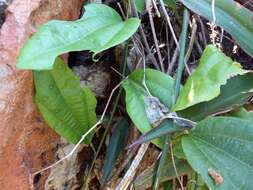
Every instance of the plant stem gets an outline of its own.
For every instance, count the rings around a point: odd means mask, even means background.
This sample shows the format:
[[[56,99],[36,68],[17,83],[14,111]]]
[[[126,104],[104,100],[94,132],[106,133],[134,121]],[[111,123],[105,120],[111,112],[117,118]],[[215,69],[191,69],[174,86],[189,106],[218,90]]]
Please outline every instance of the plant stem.
[[[201,176],[201,175],[196,173],[196,182],[195,189],[193,190],[204,190],[205,188],[205,183],[202,177]]]
[[[144,43],[145,49],[148,55],[148,56],[152,62],[156,69],[159,69],[159,66],[156,60],[156,59],[152,53],[149,45],[145,34],[143,28],[141,24],[140,23],[139,29],[142,39]],[[136,7],[134,0],[130,0],[131,5],[133,12],[133,16],[137,17],[138,18],[139,18]]]
[[[122,87],[120,87],[119,91],[116,98],[115,103],[114,105],[109,119],[103,135],[99,145],[95,154],[88,172],[84,179],[84,181],[82,189],[85,190],[88,184],[87,185],[89,177],[93,168],[98,155],[101,149],[107,134],[111,125],[112,120],[116,111],[117,106],[121,95],[122,89]],[[124,49],[123,62],[123,67],[122,71],[123,75],[125,75],[126,69],[126,63],[128,52],[128,41],[125,45]]]
[[[187,178],[188,181],[187,186],[187,190],[195,190],[196,184],[196,177],[197,173],[194,171],[188,175],[188,180]]]
[[[179,93],[184,65],[185,48],[187,37],[187,31],[189,19],[189,13],[187,9],[185,7],[184,12],[183,21],[182,30],[180,38],[180,44],[179,42],[180,49],[179,60],[175,83],[174,94],[172,103],[175,104],[176,101],[179,94]],[[157,171],[154,186],[154,190],[158,190],[159,188],[159,186],[161,175],[163,172],[164,165],[166,160],[165,158],[167,157],[169,149],[169,143],[170,137],[168,133],[165,137],[165,141],[163,147],[162,154]]]
[[[199,188],[198,189],[198,184],[200,176],[196,173],[196,182],[194,190],[198,190]]]
[[[165,163],[167,160],[167,151],[166,154],[164,154],[164,150],[167,150],[168,152],[169,148],[170,135],[169,137],[169,135],[165,135],[165,142],[163,146],[163,150],[159,163],[156,174],[156,176],[153,187],[154,190],[158,190],[159,188],[161,176],[163,172],[163,168]]]
[[[185,63],[187,63],[189,59],[193,49],[194,42],[196,38],[197,26],[195,18],[193,16],[192,22],[192,26],[191,35],[188,47],[188,49],[185,56]]]
[[[184,11],[183,20],[182,32],[181,33],[180,40],[179,45],[180,43],[180,49],[179,60],[178,67],[176,75],[175,86],[175,92],[173,101],[174,105],[176,101],[179,94],[181,82],[183,70],[184,68],[184,61],[186,45],[187,37],[187,33],[189,18],[189,12],[185,7]]]

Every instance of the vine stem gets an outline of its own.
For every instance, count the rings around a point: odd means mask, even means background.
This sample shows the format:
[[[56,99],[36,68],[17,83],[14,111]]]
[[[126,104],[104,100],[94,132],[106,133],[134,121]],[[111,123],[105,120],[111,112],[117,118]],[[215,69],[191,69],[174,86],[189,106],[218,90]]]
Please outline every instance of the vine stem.
[[[185,7],[184,11],[183,20],[182,32],[181,32],[180,49],[179,60],[178,67],[176,76],[175,87],[175,93],[173,99],[173,100],[174,105],[176,101],[180,91],[180,88],[183,71],[185,64],[184,66],[185,49],[186,49],[187,33],[189,18],[189,12]]]
[[[106,136],[107,135],[110,128],[111,124],[113,118],[119,101],[122,91],[122,87],[120,87],[119,91],[116,98],[115,103],[112,109],[109,120],[106,127],[98,147],[93,159],[91,165],[87,174],[84,179],[84,181],[82,189],[84,190],[86,188],[90,174],[91,173],[94,166],[96,160],[105,140]],[[123,63],[122,75],[121,76],[123,79],[126,71],[126,64],[128,52],[128,42],[127,42],[124,47],[123,59],[122,63]]]
[[[215,41],[216,37],[215,31],[216,23],[215,7],[215,0],[212,0],[211,8],[212,10],[212,14],[213,20],[211,24],[212,36],[211,35],[213,45],[216,45]]]
[[[182,76],[183,71],[184,67],[185,48],[187,39],[187,33],[189,18],[189,12],[185,7],[183,17],[183,22],[181,35],[180,44],[179,43],[180,49],[179,47],[180,50],[178,66],[175,83],[174,94],[172,98],[172,104],[173,106],[176,102],[177,98],[179,94]],[[165,137],[165,141],[163,146],[161,159],[160,159],[158,167],[154,184],[155,184],[153,189],[156,190],[158,190],[161,177],[162,172],[163,174],[163,170],[165,163],[166,159],[165,158],[167,157],[169,150],[170,139],[170,135],[168,133]],[[182,190],[184,189],[182,184],[180,180],[179,181]],[[175,171],[176,175],[177,174],[176,167],[174,167]],[[178,176],[177,177],[179,180]]]

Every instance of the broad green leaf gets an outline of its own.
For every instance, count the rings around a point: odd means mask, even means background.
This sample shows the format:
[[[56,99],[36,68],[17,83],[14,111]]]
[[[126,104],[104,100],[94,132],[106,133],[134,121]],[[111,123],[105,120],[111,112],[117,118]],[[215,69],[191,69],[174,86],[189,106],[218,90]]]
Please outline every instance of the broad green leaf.
[[[136,7],[138,12],[142,12],[145,8],[145,0],[134,0]]]
[[[209,115],[217,113],[222,113],[227,112],[244,104],[253,96],[253,73],[246,73],[248,74],[236,76],[228,80],[226,85],[221,86],[221,92],[219,96],[212,100],[208,102],[203,102],[188,108],[179,112],[179,114],[183,117],[185,117],[195,121],[199,121],[203,119]]]
[[[123,22],[119,14],[113,9],[108,6],[101,4],[90,4],[85,6],[85,13],[81,19],[74,21],[62,21],[54,20],[47,23],[40,27],[37,33],[29,39],[22,49],[17,61],[17,68],[22,69],[44,70],[48,69],[52,69],[55,58],[59,55],[71,51],[91,50],[95,54],[119,44],[131,37],[136,31],[140,23],[140,20],[136,18],[131,18]]]
[[[253,113],[252,111],[248,111],[244,108],[242,107],[238,109],[230,113],[229,112],[229,116],[236,117],[244,119],[247,119],[253,121]]]
[[[192,75],[188,79],[180,94],[175,106],[174,106],[173,110],[176,111],[182,110],[198,103],[208,101],[216,97],[220,94],[220,86],[226,84],[227,80],[233,76],[243,74],[248,71],[242,69],[239,63],[233,61],[228,57],[222,53],[219,49],[212,45],[208,45],[202,55],[200,60],[200,64]]]
[[[134,189],[137,190],[142,190],[147,189],[151,187],[153,182],[153,179],[156,173],[156,165],[153,165],[145,170],[138,176],[136,178],[133,183]],[[163,171],[164,171],[161,175],[161,182],[163,182],[176,178],[176,175],[175,170],[171,161],[169,161],[163,166],[165,167]],[[192,172],[192,170],[188,163],[184,160],[175,159],[175,163],[177,170],[179,176],[188,174]]]
[[[111,136],[109,144],[106,151],[105,162],[103,169],[102,184],[105,184],[112,171],[114,165],[120,153],[123,149],[127,141],[129,125],[128,121],[125,119],[123,119],[119,121],[119,122],[112,132],[112,136]]]
[[[152,127],[148,119],[145,111],[145,107],[144,98],[149,95],[143,85],[143,74],[144,74],[143,70],[135,70],[123,84],[123,86],[126,92],[126,108],[129,115],[131,119],[138,129],[143,133],[150,131]],[[146,69],[146,84],[151,94],[156,97],[166,106],[170,108],[172,104],[172,93],[173,89],[174,81],[171,77],[163,73],[156,70],[150,69]],[[156,145],[162,147],[161,139],[154,141]]]
[[[142,135],[132,144],[129,146],[131,147],[147,142],[160,137],[166,134],[171,134],[177,132],[179,132],[184,130],[186,129],[182,127],[177,125],[173,124],[173,121],[165,120],[160,124],[160,125],[152,129],[146,133]]]
[[[233,37],[239,44],[241,48],[243,48],[246,53],[253,57],[253,24],[252,20],[253,16],[253,13],[249,10],[235,1],[233,0],[215,0],[215,8],[216,24],[224,29],[233,36]],[[200,1],[192,0],[181,0],[182,3],[187,7],[198,14],[206,18],[210,21],[214,20],[213,19],[212,8],[212,0],[204,0]]]
[[[34,71],[34,76],[36,91],[35,99],[38,107],[44,118],[49,125],[53,129],[67,140],[72,143],[77,143],[80,139],[82,135],[90,129],[96,122],[96,115],[95,111],[96,105],[96,101],[95,97],[91,91],[87,87],[83,89],[80,86],[80,81],[72,72],[63,62],[63,61],[57,58],[54,65],[54,69],[49,71]],[[89,144],[95,131],[88,135],[84,142],[87,144]]]
[[[201,174],[204,180],[211,189],[216,190],[252,190],[253,167],[253,123],[252,121],[231,117],[213,117],[201,121],[193,131],[189,135],[182,137],[182,143],[183,149],[188,161],[194,170]],[[207,171],[211,169],[214,170],[220,175],[224,182],[216,185],[213,179]]]

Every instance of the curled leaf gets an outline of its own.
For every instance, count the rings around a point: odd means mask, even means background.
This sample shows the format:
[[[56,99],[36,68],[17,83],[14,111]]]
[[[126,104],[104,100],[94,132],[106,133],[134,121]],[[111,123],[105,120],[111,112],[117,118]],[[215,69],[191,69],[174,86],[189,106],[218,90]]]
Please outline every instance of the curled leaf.
[[[242,69],[240,64],[231,60],[231,59],[224,54],[217,48],[212,45],[208,45],[202,55],[200,60],[200,64],[192,75],[188,79],[180,94],[175,106],[173,108],[174,111],[179,111],[201,102],[206,102],[216,97],[220,94],[220,89],[222,85],[226,84],[227,80],[232,77],[236,75],[241,75],[246,73],[247,71]]]
[[[131,119],[138,129],[143,133],[147,132],[153,128],[147,116],[146,111],[145,97],[150,96],[143,84],[144,71],[140,69],[133,72],[123,84],[123,86],[126,92],[126,105],[127,111]],[[145,83],[151,95],[158,98],[160,102],[168,108],[170,108],[172,104],[173,87],[174,81],[171,77],[163,73],[153,69],[146,69]],[[153,141],[157,146],[162,147],[161,139]]]
[[[52,69],[55,58],[60,55],[67,52],[72,51],[90,50],[96,54],[121,43],[133,35],[136,31],[140,23],[140,20],[136,18],[131,18],[123,22],[119,14],[115,10],[108,6],[101,4],[90,4],[85,6],[84,5],[85,12],[81,19],[74,21],[62,21],[54,20],[47,23],[40,27],[37,33],[30,38],[21,50],[20,54],[17,61],[17,68],[22,69],[45,70]]]

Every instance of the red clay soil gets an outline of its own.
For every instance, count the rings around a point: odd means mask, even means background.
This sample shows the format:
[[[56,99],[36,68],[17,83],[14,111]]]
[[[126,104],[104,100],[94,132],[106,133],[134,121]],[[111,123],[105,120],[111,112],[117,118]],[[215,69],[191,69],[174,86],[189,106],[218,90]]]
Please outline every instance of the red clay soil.
[[[59,19],[69,20],[78,18],[80,11],[82,0],[19,0],[14,0],[10,6],[6,10],[6,19],[0,30],[0,190],[26,190],[31,189],[31,184],[29,181],[29,175],[34,172],[48,165],[54,161],[54,154],[57,143],[59,137],[44,123],[33,102],[33,96],[34,92],[32,74],[30,71],[17,71],[15,67],[17,55],[22,46],[32,33],[36,31],[37,27],[49,20],[54,18]],[[37,177],[34,182],[35,189],[44,189],[44,184],[47,174],[47,172]]]

